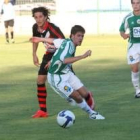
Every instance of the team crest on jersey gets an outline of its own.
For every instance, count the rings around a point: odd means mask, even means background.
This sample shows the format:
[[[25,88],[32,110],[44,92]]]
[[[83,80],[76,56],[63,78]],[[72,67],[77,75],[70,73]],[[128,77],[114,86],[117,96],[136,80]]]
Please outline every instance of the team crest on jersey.
[[[135,60],[133,57],[134,56],[129,56],[129,58],[131,62]]]
[[[72,91],[71,90],[71,88],[67,86],[64,86],[64,90],[68,92]]]
[[[138,19],[137,22],[137,24],[140,24],[140,19]]]

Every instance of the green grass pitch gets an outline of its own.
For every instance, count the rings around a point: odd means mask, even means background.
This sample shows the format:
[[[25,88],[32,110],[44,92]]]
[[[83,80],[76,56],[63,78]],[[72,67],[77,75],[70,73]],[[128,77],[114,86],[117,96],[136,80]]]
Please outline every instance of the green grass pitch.
[[[140,99],[134,99],[134,91],[130,79],[130,69],[126,62],[127,41],[125,41],[118,35],[112,35],[104,36],[106,35],[94,36],[86,36],[81,47],[78,47],[76,55],[83,53],[88,49],[92,49],[92,56],[78,62],[73,65],[76,73],[89,90],[93,91],[96,104],[96,109],[107,118],[104,120],[90,120],[87,114],[79,108],[70,106],[65,100],[60,97],[48,86],[48,98],[47,102],[49,114],[50,116],[45,119],[32,119],[31,117],[38,108],[38,104],[36,96],[36,81],[38,68],[33,65],[32,58],[32,44],[28,41],[30,36],[15,36],[15,44],[5,44],[4,36],[0,35],[0,140],[139,140],[140,122]],[[76,120],[75,124],[69,129],[63,129],[57,125],[56,120],[57,113],[64,109],[68,109],[74,112]],[[45,49],[44,49],[42,44],[40,44],[38,54],[40,61]]]

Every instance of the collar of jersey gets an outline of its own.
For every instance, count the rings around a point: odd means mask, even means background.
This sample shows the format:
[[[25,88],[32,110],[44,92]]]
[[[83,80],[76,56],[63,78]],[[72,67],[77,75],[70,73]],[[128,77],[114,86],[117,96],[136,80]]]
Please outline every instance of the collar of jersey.
[[[45,32],[45,31],[48,27],[49,25],[47,21],[46,21],[43,27],[43,29],[42,33]]]

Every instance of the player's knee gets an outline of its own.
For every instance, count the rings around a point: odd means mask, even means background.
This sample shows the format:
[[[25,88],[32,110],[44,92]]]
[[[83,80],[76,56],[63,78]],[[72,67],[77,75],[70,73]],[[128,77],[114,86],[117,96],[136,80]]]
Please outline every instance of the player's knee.
[[[38,76],[37,81],[38,84],[44,84],[46,81],[46,76]]]
[[[72,98],[78,103],[81,103],[83,100],[82,96],[76,91],[75,91],[69,96]]]
[[[132,65],[131,66],[131,71],[135,73],[137,73],[139,70],[139,63],[137,63]]]
[[[139,69],[138,67],[131,67],[132,72],[136,73],[140,70]]]

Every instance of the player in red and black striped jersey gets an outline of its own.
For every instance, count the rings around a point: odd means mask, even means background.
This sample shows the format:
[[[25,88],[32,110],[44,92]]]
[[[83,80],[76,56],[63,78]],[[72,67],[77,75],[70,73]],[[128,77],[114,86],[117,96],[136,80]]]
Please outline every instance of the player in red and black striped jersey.
[[[50,44],[46,44],[45,42],[43,43],[46,49],[46,51],[42,59],[41,65],[40,63],[39,65],[39,60],[37,54],[38,43],[33,43],[33,61],[35,65],[40,67],[38,72],[37,85],[37,95],[40,109],[32,116],[33,118],[48,117],[47,107],[46,103],[47,91],[45,84],[47,78],[47,74],[48,70],[45,67],[45,66],[51,59],[55,51],[55,49],[47,49],[47,45],[51,45]],[[61,30],[57,26],[52,23],[50,23],[49,18],[50,14],[49,10],[44,7],[37,7],[39,8],[34,8],[32,11],[32,15],[34,18],[36,22],[33,26],[33,36],[47,38],[65,38]]]

